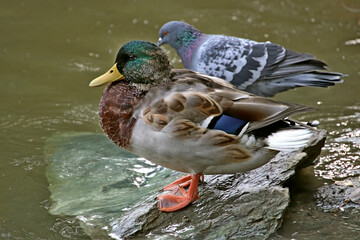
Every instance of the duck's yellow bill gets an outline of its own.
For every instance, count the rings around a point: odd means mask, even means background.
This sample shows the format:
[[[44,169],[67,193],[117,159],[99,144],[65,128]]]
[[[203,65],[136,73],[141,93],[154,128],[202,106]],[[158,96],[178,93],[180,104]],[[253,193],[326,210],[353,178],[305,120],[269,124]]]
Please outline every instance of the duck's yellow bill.
[[[92,87],[100,86],[106,84],[116,81],[121,80],[125,78],[118,70],[115,63],[115,65],[112,68],[104,74],[96,78],[90,82],[89,86]]]

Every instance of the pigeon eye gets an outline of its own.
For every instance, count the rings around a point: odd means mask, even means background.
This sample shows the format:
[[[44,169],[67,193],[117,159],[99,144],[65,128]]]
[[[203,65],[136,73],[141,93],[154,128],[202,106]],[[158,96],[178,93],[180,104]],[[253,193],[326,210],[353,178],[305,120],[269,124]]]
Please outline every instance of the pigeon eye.
[[[168,32],[166,30],[164,33],[164,36],[167,36],[168,34]]]

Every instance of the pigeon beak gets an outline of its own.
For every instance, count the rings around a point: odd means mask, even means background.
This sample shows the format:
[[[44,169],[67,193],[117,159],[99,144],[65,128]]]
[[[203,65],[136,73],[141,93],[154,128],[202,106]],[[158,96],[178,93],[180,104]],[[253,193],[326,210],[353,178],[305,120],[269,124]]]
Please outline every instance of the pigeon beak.
[[[157,46],[161,46],[163,43],[163,39],[160,37],[158,41]]]
[[[118,70],[116,64],[117,66],[117,62],[111,69],[104,74],[95,79],[91,81],[89,85],[90,87],[94,87],[110,83],[115,81],[122,80],[125,78]]]

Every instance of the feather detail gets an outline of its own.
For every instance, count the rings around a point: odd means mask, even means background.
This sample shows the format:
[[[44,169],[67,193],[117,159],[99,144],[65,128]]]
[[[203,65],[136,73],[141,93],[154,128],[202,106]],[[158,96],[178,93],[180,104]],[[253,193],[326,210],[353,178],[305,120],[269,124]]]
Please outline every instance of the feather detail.
[[[195,108],[206,115],[209,116],[221,114],[222,110],[219,104],[217,103],[212,99],[204,94],[197,92],[187,91],[189,92],[180,93],[176,93],[166,97],[165,101],[170,109],[174,111],[179,112],[185,109],[186,108],[188,109]]]
[[[183,138],[181,139],[188,138],[199,138],[203,136],[206,132],[206,129],[201,127],[189,120],[185,119],[176,119],[169,123],[163,131],[166,134],[174,138]]]
[[[306,146],[309,142],[313,134],[308,128],[288,128],[290,129],[286,129],[278,131],[268,136],[267,141],[268,146],[266,148],[273,150],[280,151],[294,151],[302,148]]]
[[[225,133],[227,132],[216,130],[210,130],[203,128],[196,124],[188,120],[184,119],[177,119],[170,123],[163,131],[166,134],[174,138],[187,139],[195,139],[199,146],[205,146],[220,147],[219,151],[224,153],[226,156],[223,161],[229,162],[233,162],[244,161],[250,158],[251,154],[247,150],[243,148],[239,145],[239,138],[235,135]]]

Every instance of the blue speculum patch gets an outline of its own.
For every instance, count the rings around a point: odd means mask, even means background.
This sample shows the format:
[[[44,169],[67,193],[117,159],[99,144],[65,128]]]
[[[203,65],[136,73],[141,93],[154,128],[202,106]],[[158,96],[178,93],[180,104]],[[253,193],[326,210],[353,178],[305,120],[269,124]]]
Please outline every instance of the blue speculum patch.
[[[243,120],[225,115],[221,115],[221,116],[214,118],[210,123],[208,128],[213,129],[225,131],[226,133],[231,134],[238,135],[240,132],[242,128],[247,122]]]

